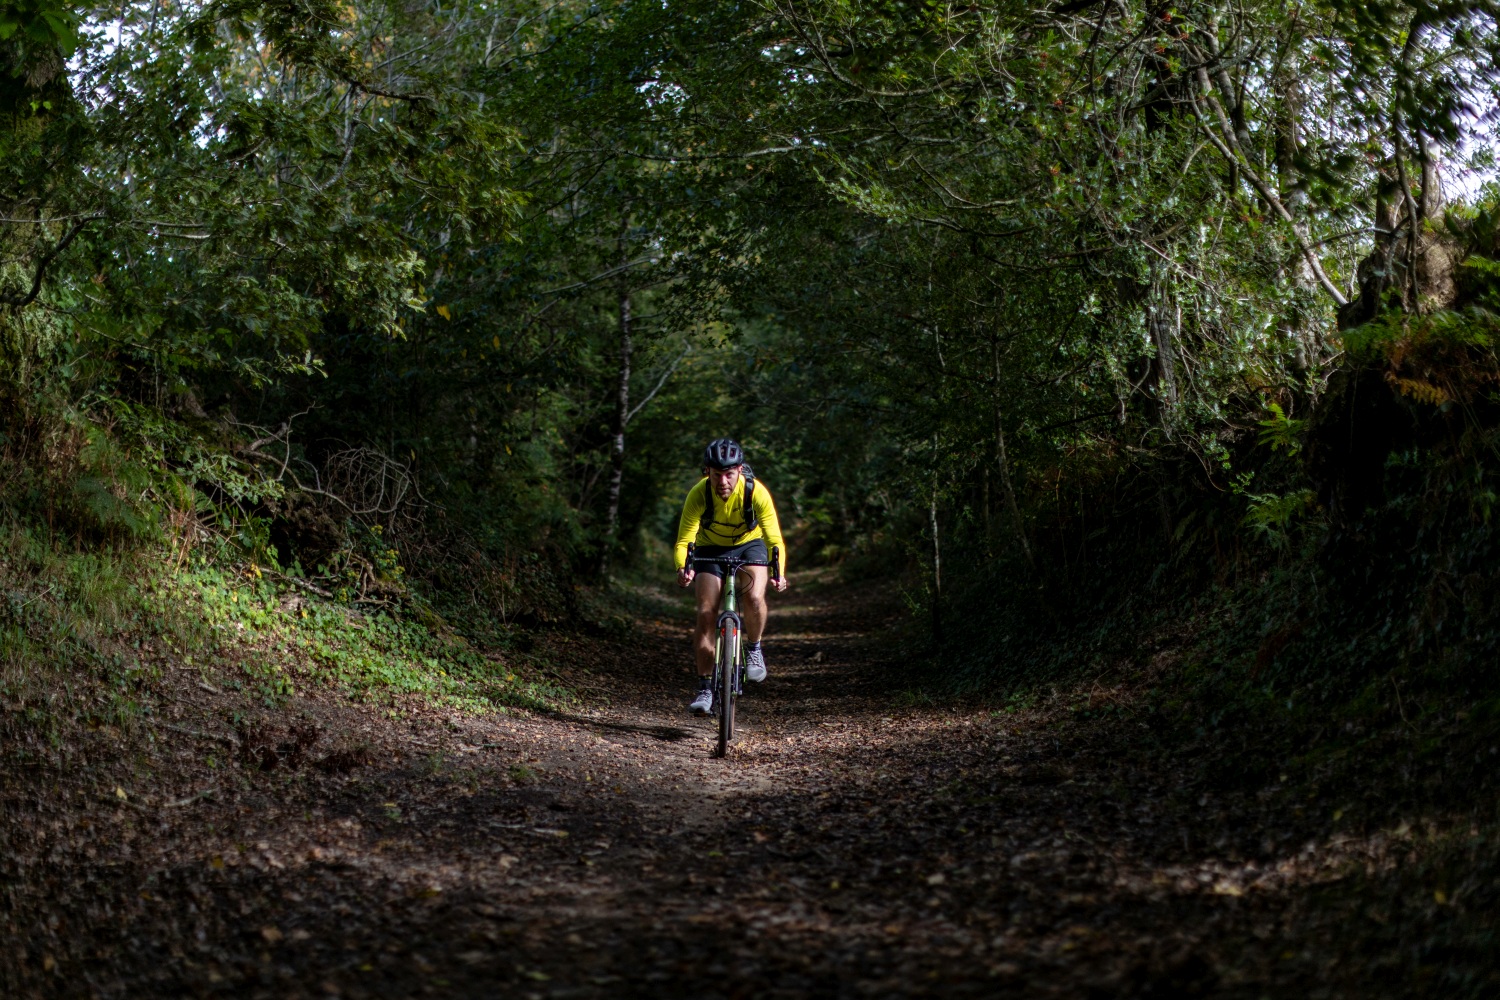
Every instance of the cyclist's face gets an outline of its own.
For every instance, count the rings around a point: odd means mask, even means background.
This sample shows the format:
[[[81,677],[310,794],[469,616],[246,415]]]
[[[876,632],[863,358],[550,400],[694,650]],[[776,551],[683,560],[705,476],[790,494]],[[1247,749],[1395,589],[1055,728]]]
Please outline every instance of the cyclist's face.
[[[724,470],[708,468],[707,474],[714,489],[721,499],[727,500],[737,485],[741,470],[741,466],[737,466]]]

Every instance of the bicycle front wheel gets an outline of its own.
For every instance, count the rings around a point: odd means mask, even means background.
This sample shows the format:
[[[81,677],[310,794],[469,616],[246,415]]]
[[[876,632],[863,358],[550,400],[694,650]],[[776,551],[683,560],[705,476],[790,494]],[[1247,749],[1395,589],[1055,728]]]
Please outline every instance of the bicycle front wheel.
[[[719,646],[720,658],[716,671],[718,689],[715,693],[719,711],[719,724],[716,756],[726,757],[728,745],[734,734],[736,679],[738,666],[740,639],[738,629],[729,621],[721,627]]]

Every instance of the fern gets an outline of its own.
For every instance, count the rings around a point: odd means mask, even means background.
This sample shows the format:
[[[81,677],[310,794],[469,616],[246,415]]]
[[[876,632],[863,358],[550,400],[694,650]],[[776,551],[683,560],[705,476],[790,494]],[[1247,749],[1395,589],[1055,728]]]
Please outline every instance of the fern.
[[[1254,533],[1264,537],[1275,545],[1285,545],[1291,527],[1298,516],[1315,506],[1315,492],[1305,488],[1284,494],[1246,494],[1251,503],[1242,521]]]
[[[1450,396],[1441,388],[1423,380],[1398,377],[1393,374],[1387,374],[1387,381],[1394,386],[1401,395],[1432,406],[1440,406],[1450,400]]]
[[[1307,424],[1305,420],[1295,420],[1288,417],[1277,402],[1268,403],[1268,408],[1272,415],[1267,419],[1257,422],[1261,430],[1257,441],[1263,445],[1269,445],[1273,451],[1284,449],[1290,454],[1297,452],[1301,446],[1299,436]]]
[[[152,526],[153,521],[128,501],[117,496],[108,482],[93,476],[83,476],[74,483],[74,492],[84,509],[93,517],[99,528],[106,531],[121,530],[129,536],[138,538],[144,536]]]

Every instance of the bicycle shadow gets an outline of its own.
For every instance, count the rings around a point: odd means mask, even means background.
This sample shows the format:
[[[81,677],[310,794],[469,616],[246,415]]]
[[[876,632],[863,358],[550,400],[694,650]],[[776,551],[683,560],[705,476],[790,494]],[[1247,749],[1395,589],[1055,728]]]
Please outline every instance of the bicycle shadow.
[[[546,713],[549,718],[597,731],[634,734],[647,736],[662,742],[676,743],[694,737],[694,731],[683,727],[664,724],[654,725],[604,721],[561,712]]]

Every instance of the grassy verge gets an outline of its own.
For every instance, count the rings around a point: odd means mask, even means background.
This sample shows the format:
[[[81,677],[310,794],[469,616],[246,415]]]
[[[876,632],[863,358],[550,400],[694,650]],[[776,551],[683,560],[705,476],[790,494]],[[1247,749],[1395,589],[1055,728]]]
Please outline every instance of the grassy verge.
[[[202,647],[218,662],[238,666],[239,675],[231,683],[248,686],[270,707],[303,688],[323,686],[361,703],[394,704],[399,697],[417,695],[454,708],[480,712],[507,706],[535,709],[553,708],[567,693],[553,685],[526,678],[532,665],[525,654],[492,649],[480,652],[458,633],[381,610],[368,612],[307,595],[292,585],[277,585],[254,570],[235,572],[203,563],[160,579],[150,592],[155,601],[194,609],[207,634]]]
[[[0,542],[0,700],[10,715],[44,731],[71,720],[95,726],[131,727],[150,714],[169,671],[198,671],[201,683],[245,692],[273,710],[293,696],[321,692],[395,710],[410,698],[469,712],[555,708],[570,697],[560,686],[541,679],[544,666],[513,642],[477,647],[432,615],[392,608],[367,610],[317,596],[291,580],[275,581],[253,568],[228,567],[191,559],[174,566],[164,550],[67,549],[50,543],[38,529],[15,526]]]

